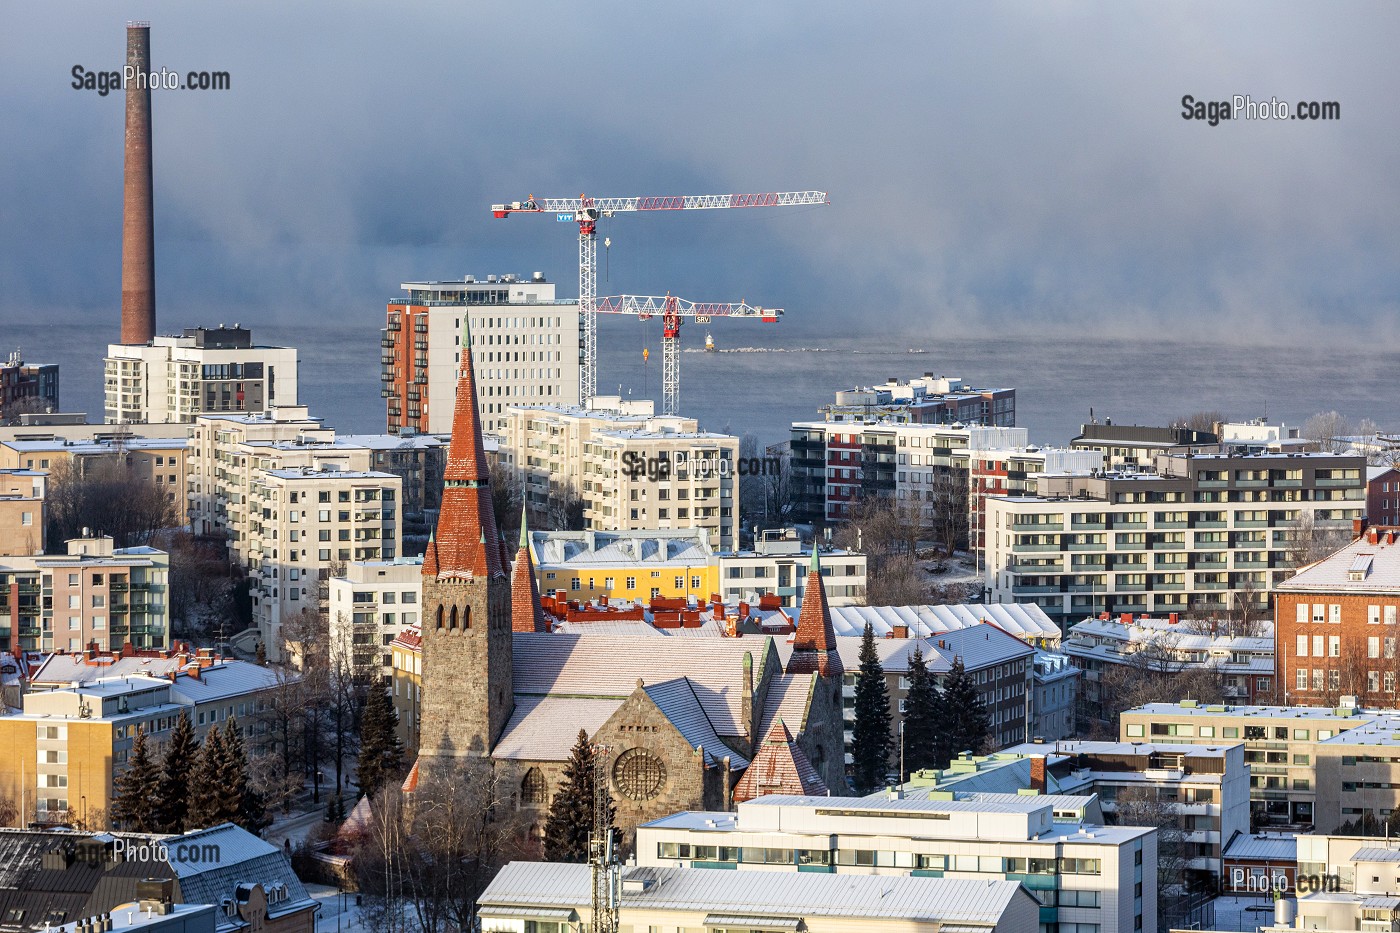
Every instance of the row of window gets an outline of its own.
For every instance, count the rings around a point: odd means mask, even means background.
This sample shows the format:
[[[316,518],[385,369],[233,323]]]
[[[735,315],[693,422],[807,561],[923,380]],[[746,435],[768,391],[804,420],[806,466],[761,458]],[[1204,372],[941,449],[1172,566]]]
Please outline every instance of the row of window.
[[[754,864],[809,865],[829,865],[867,867],[883,867],[1005,874],[1058,874],[1099,875],[1102,871],[1101,859],[1051,858],[1042,859],[964,854],[931,854],[889,850],[842,849],[802,849],[700,845],[681,842],[658,842],[658,858]],[[1080,892],[1093,897],[1094,903],[1078,903],[1072,906],[1097,906],[1097,892]]]

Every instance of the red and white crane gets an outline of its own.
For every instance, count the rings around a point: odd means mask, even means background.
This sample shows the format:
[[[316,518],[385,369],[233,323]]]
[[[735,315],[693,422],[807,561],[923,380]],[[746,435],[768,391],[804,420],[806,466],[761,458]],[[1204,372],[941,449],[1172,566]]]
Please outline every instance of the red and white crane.
[[[623,295],[597,299],[593,312],[634,315],[643,322],[657,315],[661,315],[663,327],[663,414],[674,415],[679,413],[680,374],[679,369],[681,318],[693,318],[696,323],[709,323],[713,317],[746,318],[775,323],[784,314],[783,309],[752,306],[742,301],[738,303],[699,303],[671,296],[643,296]]]
[[[502,219],[514,213],[553,214],[558,222],[577,222],[579,231],[579,310],[583,327],[583,350],[580,377],[580,402],[585,408],[596,394],[597,378],[596,273],[596,225],[599,218],[629,212],[799,206],[829,204],[827,193],[818,191],[686,196],[596,198],[582,195],[577,198],[529,198],[523,201],[492,205],[493,216]]]

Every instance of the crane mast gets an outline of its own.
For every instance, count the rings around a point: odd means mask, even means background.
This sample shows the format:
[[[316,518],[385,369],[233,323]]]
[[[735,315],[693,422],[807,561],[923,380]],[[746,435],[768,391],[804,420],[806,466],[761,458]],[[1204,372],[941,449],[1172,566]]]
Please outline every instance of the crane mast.
[[[698,323],[708,323],[715,317],[747,318],[776,323],[784,313],[784,309],[753,306],[746,303],[699,303],[671,296],[643,296],[623,295],[597,299],[594,306],[595,314],[609,313],[633,315],[642,321],[661,315],[663,326],[663,415],[679,414],[680,372],[680,331],[683,318],[692,318]]]
[[[596,228],[599,217],[638,211],[666,211],[798,206],[830,204],[827,193],[820,191],[800,191],[741,194],[595,198],[584,195],[574,198],[536,198],[532,195],[525,200],[492,205],[493,217],[505,218],[515,213],[554,214],[557,221],[577,223],[579,232],[579,310],[582,326],[582,357],[580,369],[580,405],[586,409],[596,394],[597,380],[596,263]]]

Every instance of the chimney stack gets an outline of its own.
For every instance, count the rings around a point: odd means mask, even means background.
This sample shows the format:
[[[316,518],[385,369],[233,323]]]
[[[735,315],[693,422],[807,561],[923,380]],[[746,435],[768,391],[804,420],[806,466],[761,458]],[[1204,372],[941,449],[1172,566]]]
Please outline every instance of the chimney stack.
[[[1031,757],[1030,788],[1041,794],[1045,794],[1047,790],[1046,773],[1046,760],[1044,756],[1038,755]]]
[[[151,103],[148,76],[151,72],[149,46],[149,22],[128,22],[126,64],[135,79],[127,81],[126,97],[124,194],[122,249],[122,302],[121,343],[125,345],[144,345],[155,337],[155,314]]]

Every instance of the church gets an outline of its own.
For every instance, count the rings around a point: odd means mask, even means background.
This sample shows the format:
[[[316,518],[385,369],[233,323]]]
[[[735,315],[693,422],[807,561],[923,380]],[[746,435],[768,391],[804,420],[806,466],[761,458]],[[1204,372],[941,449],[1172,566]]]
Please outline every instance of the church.
[[[447,769],[494,773],[518,809],[537,810],[540,828],[580,728],[604,751],[618,826],[628,838],[637,824],[679,811],[729,809],[738,800],[773,792],[821,794],[845,792],[841,665],[815,550],[789,662],[784,668],[771,636],[677,638],[551,633],[545,621],[525,541],[513,561],[495,523],[470,352],[462,352],[440,515],[423,563],[421,738],[415,772],[426,776]]]

